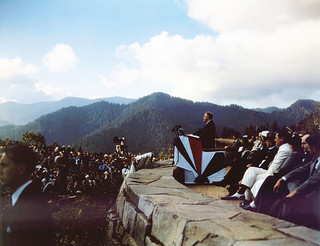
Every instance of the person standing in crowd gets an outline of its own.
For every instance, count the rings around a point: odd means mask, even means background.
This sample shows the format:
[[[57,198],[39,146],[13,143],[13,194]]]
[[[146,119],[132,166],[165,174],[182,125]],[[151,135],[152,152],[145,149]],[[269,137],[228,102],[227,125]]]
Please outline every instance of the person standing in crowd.
[[[195,135],[199,136],[202,143],[202,148],[214,148],[215,146],[216,129],[215,125],[213,121],[213,115],[211,112],[207,111],[204,115],[203,117],[204,121],[206,124],[204,127],[196,131],[194,134]]]
[[[35,168],[35,164],[37,163],[37,158],[32,149],[24,145],[19,144],[12,146],[6,147],[0,161],[0,177],[2,185],[9,188],[12,194],[9,200],[8,204],[4,210],[3,219],[3,245],[9,246],[14,245],[22,245],[26,246],[31,245],[35,246],[46,245],[53,245],[53,225],[51,215],[49,211],[47,199],[41,191],[41,184],[32,180],[32,174]]]

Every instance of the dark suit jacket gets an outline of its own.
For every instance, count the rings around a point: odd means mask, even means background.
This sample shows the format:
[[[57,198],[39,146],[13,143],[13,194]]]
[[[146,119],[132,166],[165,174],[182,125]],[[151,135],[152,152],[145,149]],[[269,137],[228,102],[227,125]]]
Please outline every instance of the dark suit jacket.
[[[300,180],[302,184],[297,188],[297,191],[299,195],[306,195],[318,188],[320,184],[320,171],[315,172],[315,164],[314,160],[313,160],[308,163],[292,171],[286,175],[285,176],[287,179],[287,181]]]
[[[290,181],[296,181],[298,179],[302,184],[297,186],[295,182],[293,183],[298,193],[294,196],[290,198],[286,198],[283,200],[281,202],[280,212],[278,213],[278,217],[295,223],[300,224],[320,230],[320,214],[319,210],[320,196],[320,172],[315,169],[315,164],[314,159],[308,163],[294,170],[286,175],[288,187],[292,182]]]
[[[202,143],[202,147],[205,148],[214,148],[215,146],[215,140],[216,130],[214,122],[211,119],[205,126],[194,133],[194,135],[195,135],[199,136]]]
[[[5,246],[18,245],[26,246],[31,245],[35,246],[42,245],[53,245],[53,224],[52,217],[49,211],[47,199],[42,192],[41,194],[40,186],[35,182],[33,182],[27,186],[20,195],[16,203],[13,207],[10,207],[4,211],[3,224],[3,240]]]
[[[272,149],[270,149],[268,148],[265,156],[261,162],[260,161],[259,167],[260,167],[267,170],[269,165],[273,160],[278,151],[278,148],[274,146]]]

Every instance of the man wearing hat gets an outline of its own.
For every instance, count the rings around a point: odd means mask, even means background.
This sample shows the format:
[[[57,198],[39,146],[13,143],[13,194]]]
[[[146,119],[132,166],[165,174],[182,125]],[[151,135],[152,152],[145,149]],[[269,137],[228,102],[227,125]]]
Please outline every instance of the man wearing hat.
[[[250,166],[268,165],[272,160],[277,152],[277,148],[275,148],[274,137],[274,135],[268,131],[264,131],[261,135],[261,140],[263,148],[262,147],[259,151],[259,155],[261,155],[261,159],[259,163],[255,163],[251,162],[252,160],[253,159],[249,159],[250,154],[248,158],[242,158],[237,164],[233,166],[221,182],[214,182],[211,184],[224,187],[229,184],[230,184],[230,186],[229,190],[230,194],[226,197],[235,193],[238,187],[238,183],[242,178],[249,165]]]
[[[251,200],[251,195],[255,198],[262,184],[267,177],[274,174],[278,172],[285,160],[287,159],[291,152],[288,142],[291,135],[285,130],[281,130],[276,133],[275,140],[278,151],[271,163],[268,165],[268,169],[266,170],[260,167],[249,167],[246,171],[243,177],[240,188],[236,193],[231,196],[224,197],[224,200],[243,200],[245,197],[244,193],[246,192],[246,200]]]

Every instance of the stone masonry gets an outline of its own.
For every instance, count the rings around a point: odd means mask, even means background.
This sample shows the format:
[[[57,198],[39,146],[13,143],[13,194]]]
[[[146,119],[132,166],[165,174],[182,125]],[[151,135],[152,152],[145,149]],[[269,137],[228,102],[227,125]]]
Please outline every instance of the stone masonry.
[[[149,246],[170,245],[232,245],[236,246],[259,245],[320,245],[320,232],[265,215],[246,211],[226,201],[218,200],[194,191],[176,181],[172,176],[174,167],[170,165],[159,163],[148,169],[143,169],[131,174],[126,181],[123,191],[118,195],[116,207],[116,211],[108,215],[108,227],[107,236],[114,244],[123,245],[145,245]]]

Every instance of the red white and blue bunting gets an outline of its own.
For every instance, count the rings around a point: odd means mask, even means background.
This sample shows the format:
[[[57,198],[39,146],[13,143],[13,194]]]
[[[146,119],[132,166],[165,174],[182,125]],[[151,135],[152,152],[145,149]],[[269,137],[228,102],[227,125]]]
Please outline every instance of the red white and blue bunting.
[[[174,146],[175,144],[174,155],[174,164],[179,167],[185,170],[185,183],[203,183],[217,181],[221,181],[226,174],[225,163],[225,151],[221,150],[203,151],[200,139],[195,137],[187,136],[180,136],[175,139]],[[206,180],[206,182],[196,182],[197,178],[198,180]]]

